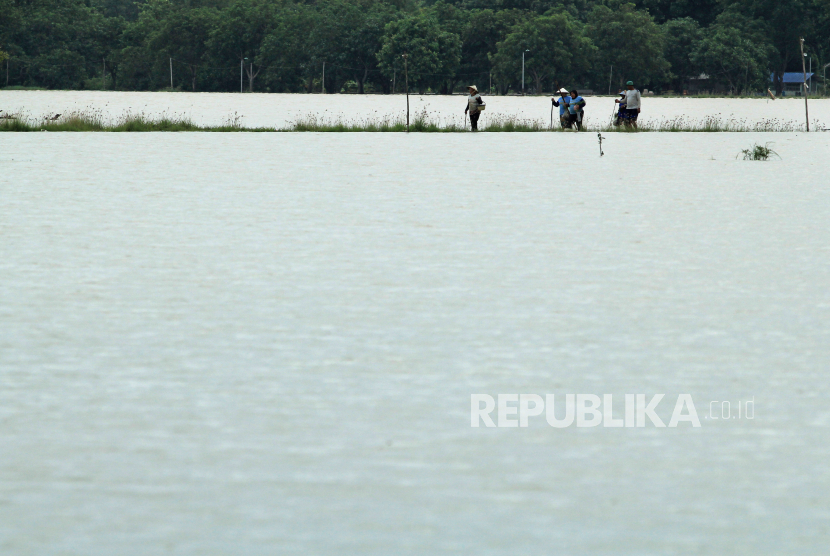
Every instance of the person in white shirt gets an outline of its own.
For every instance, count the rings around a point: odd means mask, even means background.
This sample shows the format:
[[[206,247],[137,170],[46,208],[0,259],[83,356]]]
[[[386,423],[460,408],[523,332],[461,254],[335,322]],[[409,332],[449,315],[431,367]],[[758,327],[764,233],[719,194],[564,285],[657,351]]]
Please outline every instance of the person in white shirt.
[[[637,121],[641,108],[641,93],[635,89],[632,81],[628,81],[624,99],[618,99],[614,101],[617,103],[623,103],[626,105],[624,119],[626,125],[632,125],[637,129]]]
[[[481,111],[485,103],[482,99],[475,85],[468,86],[469,95],[467,99],[467,106],[465,110],[465,115],[468,111],[471,125],[471,131],[478,131],[477,126]]]

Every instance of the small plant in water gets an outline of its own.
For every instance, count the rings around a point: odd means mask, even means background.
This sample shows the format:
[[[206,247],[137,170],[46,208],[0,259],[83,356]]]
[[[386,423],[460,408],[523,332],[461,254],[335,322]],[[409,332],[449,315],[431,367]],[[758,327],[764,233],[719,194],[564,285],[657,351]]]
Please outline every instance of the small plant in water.
[[[749,149],[742,150],[735,158],[743,154],[743,160],[762,161],[766,161],[774,156],[780,158],[780,157],[775,151],[770,148],[771,143],[768,142],[763,146],[755,144]]]

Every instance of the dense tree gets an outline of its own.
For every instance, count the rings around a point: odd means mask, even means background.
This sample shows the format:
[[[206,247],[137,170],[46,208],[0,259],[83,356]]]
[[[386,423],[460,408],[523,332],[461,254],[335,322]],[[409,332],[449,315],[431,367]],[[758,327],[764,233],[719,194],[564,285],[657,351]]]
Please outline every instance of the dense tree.
[[[726,11],[739,12],[767,25],[763,27],[764,35],[774,47],[771,57],[772,70],[776,91],[780,94],[783,88],[783,75],[791,66],[800,67],[801,63],[800,46],[800,38],[807,38],[815,45],[827,44],[828,36],[827,28],[816,27],[822,16],[830,10],[830,3],[826,0],[743,0],[745,1],[730,3]]]
[[[16,3],[17,9],[6,11],[8,4],[0,12],[0,21],[3,25],[0,34],[15,63],[18,82],[25,85],[38,85],[53,88],[81,88],[87,74],[103,70],[103,59],[112,45],[112,25],[99,13],[77,0],[35,0],[25,3]]]
[[[308,38],[317,24],[318,14],[310,7],[303,5],[290,5],[281,10],[278,17],[276,26],[264,39],[256,62],[266,67],[264,79],[273,91],[294,91],[299,86],[305,88],[306,92],[311,92],[313,81],[312,72],[317,70],[313,65],[314,56],[308,44]]]
[[[398,18],[398,10],[389,4],[377,2],[372,2],[367,7],[354,5],[353,10],[352,26],[343,38],[339,48],[342,53],[340,58],[346,73],[352,76],[358,87],[357,93],[363,94],[365,83],[369,80],[374,80],[379,86],[385,90],[389,89],[388,80],[383,79],[378,68],[378,60],[376,54],[381,49],[386,25]]]
[[[497,52],[492,58],[495,72],[500,79],[515,79],[521,76],[522,52],[525,52],[525,70],[534,80],[536,93],[541,95],[545,81],[554,81],[563,83],[574,80],[579,73],[579,68],[585,68],[593,53],[593,46],[583,34],[581,26],[577,20],[567,13],[563,12],[527,20],[515,26],[505,40],[497,45]]]
[[[490,74],[494,71],[489,57],[498,51],[498,44],[505,40],[511,29],[521,22],[531,17],[527,12],[516,10],[509,10],[495,11],[487,9],[472,12],[462,33],[462,64],[459,72],[469,80],[489,78]],[[497,80],[497,85],[502,93],[506,93],[509,87],[515,80],[515,76],[508,73]]]
[[[613,67],[613,75],[617,76],[617,84],[621,85],[628,80],[633,80],[638,86],[657,83],[668,77],[669,65],[664,56],[665,41],[663,31],[647,12],[638,11],[632,3],[615,2],[610,5],[596,5],[588,16],[587,33],[598,50],[597,61],[598,76],[607,76]]]
[[[422,93],[432,84],[446,76],[455,73],[459,65],[461,56],[461,40],[459,35],[443,30],[435,17],[427,13],[419,13],[390,23],[386,26],[383,45],[377,55],[380,67],[387,77],[393,77],[394,73],[404,74],[405,65],[402,56],[407,55],[407,63],[409,82]]]
[[[207,45],[211,33],[217,26],[219,19],[217,11],[211,8],[188,8],[172,4],[164,0],[151,0],[142,11],[138,23],[146,33],[147,48],[164,58],[168,57],[185,66],[189,73],[192,92],[197,90],[197,78],[200,67],[206,62],[208,50]]]
[[[690,18],[705,26],[711,23],[720,12],[720,7],[723,3],[722,0],[636,0],[635,4],[640,9],[645,9],[660,23],[673,19]]]
[[[106,17],[120,17],[128,21],[133,21],[137,20],[143,0],[92,0],[90,5]]]
[[[9,60],[14,55],[21,55],[22,53],[17,45],[13,41],[14,36],[13,30],[19,27],[19,11],[13,0],[0,0],[0,66],[4,70],[3,75],[3,79],[0,84],[6,84],[9,76]]]
[[[485,90],[491,79],[501,94],[520,89],[521,52],[528,49],[527,72],[535,90],[558,83],[606,90],[612,64],[616,85],[632,78],[640,87],[687,89],[688,79],[705,71],[714,90],[764,90],[772,74],[777,92],[782,90],[782,73],[801,69],[800,38],[819,69],[830,59],[830,0],[0,0],[0,50],[7,53],[8,83],[15,87],[157,89],[170,87],[170,57],[177,89],[230,92],[239,88],[240,62],[247,58],[244,81],[249,91],[391,92],[393,81],[401,82],[402,53],[408,53],[413,88],[438,93],[458,92],[473,81]]]
[[[720,15],[715,23],[705,30],[702,37],[691,57],[693,62],[700,66],[714,82],[726,85],[733,94],[753,88],[762,88],[767,78],[768,61],[775,49],[764,39],[763,25],[759,22],[736,13],[725,13]]]
[[[697,20],[687,17],[670,20],[663,25],[663,29],[665,37],[665,56],[671,68],[669,77],[672,88],[677,91],[685,90],[687,81],[691,77],[697,77],[702,71],[700,66],[692,61],[692,55],[701,38],[701,30]]]
[[[265,38],[277,25],[277,5],[271,2],[259,1],[255,3],[238,0],[221,12],[216,24],[210,32],[207,46],[216,65],[235,66],[238,62],[247,75],[249,92],[254,91],[254,81],[261,71],[262,65],[257,66],[261,46]],[[246,58],[249,62],[243,63]]]

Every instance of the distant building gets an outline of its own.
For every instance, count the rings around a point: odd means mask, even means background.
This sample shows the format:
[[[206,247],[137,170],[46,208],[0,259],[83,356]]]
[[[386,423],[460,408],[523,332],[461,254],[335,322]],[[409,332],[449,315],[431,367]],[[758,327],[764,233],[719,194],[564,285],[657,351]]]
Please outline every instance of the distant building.
[[[788,92],[795,95],[802,95],[802,86],[804,82],[804,72],[785,72],[783,75],[783,92],[786,96]],[[809,72],[806,73],[808,87],[810,91],[814,90],[812,78],[816,74]],[[774,74],[771,74],[770,81],[774,83]]]

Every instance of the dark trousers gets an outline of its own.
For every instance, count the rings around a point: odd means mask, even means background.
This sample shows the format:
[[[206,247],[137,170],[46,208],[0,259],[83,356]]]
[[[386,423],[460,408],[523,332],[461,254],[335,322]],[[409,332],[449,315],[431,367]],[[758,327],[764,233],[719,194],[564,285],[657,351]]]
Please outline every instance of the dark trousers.
[[[478,120],[480,116],[480,111],[475,111],[477,112],[470,112],[470,118],[471,128],[473,131],[477,131],[477,126]]]
[[[582,128],[582,119],[583,115],[582,111],[575,114],[570,114],[570,118],[571,126],[575,125],[580,132]]]

